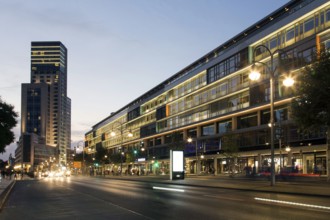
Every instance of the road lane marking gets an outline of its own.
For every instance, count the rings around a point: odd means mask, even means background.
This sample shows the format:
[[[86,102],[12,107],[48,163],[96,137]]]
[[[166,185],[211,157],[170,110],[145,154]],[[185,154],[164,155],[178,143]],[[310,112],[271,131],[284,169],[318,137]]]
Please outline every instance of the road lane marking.
[[[330,210],[330,207],[324,206],[315,205],[302,203],[293,202],[278,200],[268,199],[255,197],[254,199],[258,201],[262,201],[266,202],[282,204],[298,206],[313,208],[323,209]]]
[[[169,188],[161,187],[157,187],[153,186],[153,189],[159,190],[170,191],[180,192],[184,192],[186,190],[180,189]]]

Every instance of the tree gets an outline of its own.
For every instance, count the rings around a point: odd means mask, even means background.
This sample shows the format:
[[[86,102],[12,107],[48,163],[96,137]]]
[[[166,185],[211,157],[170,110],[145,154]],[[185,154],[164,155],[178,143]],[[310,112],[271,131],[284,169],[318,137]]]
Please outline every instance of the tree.
[[[330,54],[327,50],[323,50],[317,55],[318,59],[311,65],[305,68],[298,77],[296,88],[296,97],[292,101],[291,109],[293,118],[298,126],[301,132],[305,133],[313,131],[317,131],[324,127],[327,128],[327,141],[328,163],[327,170],[328,178],[329,180],[330,165],[329,161],[330,155],[330,110]]]
[[[185,143],[183,139],[182,134],[179,132],[176,131],[172,133],[170,139],[171,137],[171,140],[169,144],[169,149],[172,150],[184,150],[185,146]]]
[[[239,157],[238,137],[238,135],[233,134],[229,134],[227,135],[226,135],[221,138],[221,142],[223,154],[228,160],[229,171],[231,176],[234,176],[236,172],[237,160]]]
[[[15,134],[10,130],[15,127],[17,123],[16,117],[18,117],[18,113],[14,111],[14,106],[11,105],[6,103],[7,102],[2,101],[1,96],[0,99],[0,153],[4,153],[5,151],[5,147],[13,142],[15,138]]]

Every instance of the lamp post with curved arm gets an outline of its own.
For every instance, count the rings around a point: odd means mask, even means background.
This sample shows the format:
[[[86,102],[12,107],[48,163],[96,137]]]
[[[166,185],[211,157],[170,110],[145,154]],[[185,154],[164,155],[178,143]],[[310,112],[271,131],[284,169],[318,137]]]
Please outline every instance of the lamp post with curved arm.
[[[266,66],[266,67],[270,74],[270,118],[271,140],[271,186],[275,186],[275,172],[274,151],[274,139],[275,131],[274,126],[275,128],[274,121],[274,90],[275,86],[274,85],[276,68],[274,68],[274,56],[278,51],[279,50],[275,50],[273,53],[267,46],[263,45],[258,45],[260,46],[255,47],[253,51],[253,62],[252,69],[253,71],[249,74],[249,78],[252,80],[257,80],[259,79],[261,74],[255,70],[255,67],[257,63]],[[255,61],[255,51],[262,47],[269,53],[270,57],[270,68],[266,63],[258,61]],[[288,78],[283,81],[284,86],[292,86],[294,82],[292,78]]]

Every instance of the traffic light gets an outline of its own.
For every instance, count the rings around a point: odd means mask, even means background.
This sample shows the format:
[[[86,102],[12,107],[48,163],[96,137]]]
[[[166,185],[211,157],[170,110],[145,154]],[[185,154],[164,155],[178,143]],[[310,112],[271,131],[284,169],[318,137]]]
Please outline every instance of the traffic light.
[[[133,154],[137,154],[137,150],[132,151],[135,153]]]

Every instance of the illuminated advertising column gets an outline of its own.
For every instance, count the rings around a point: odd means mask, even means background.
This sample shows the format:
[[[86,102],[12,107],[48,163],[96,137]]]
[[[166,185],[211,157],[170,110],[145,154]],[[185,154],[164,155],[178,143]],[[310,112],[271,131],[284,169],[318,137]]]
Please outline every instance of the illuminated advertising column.
[[[184,179],[184,151],[170,150],[170,179],[173,180],[180,179]]]

